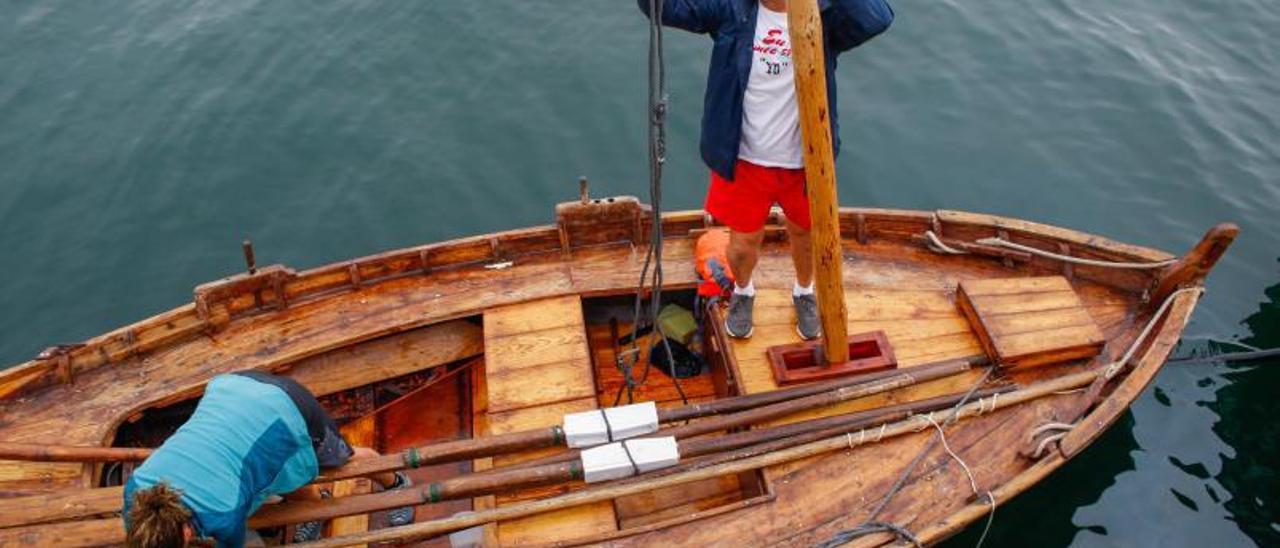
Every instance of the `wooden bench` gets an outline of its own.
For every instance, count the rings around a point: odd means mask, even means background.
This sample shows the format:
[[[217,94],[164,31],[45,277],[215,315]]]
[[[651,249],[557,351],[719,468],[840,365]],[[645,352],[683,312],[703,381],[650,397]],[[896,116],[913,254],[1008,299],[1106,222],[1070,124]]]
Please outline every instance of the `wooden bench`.
[[[597,408],[596,392],[580,298],[575,295],[540,300],[488,310],[484,314],[485,364],[484,387],[478,386],[475,404],[477,436],[491,435],[552,426],[560,423],[564,414]],[[617,527],[613,503],[604,502],[503,522],[485,532],[487,537],[504,545],[536,544],[615,531]],[[476,510],[558,492],[564,487],[554,487],[517,494],[477,499]],[[557,451],[551,449],[476,461],[476,469],[482,469],[537,457]]]
[[[1105,338],[1069,282],[1061,276],[1026,278],[967,280],[959,283],[956,300],[958,306],[971,323],[984,349],[992,359],[1006,366],[1029,366],[1057,363],[1096,356],[1105,344]]]

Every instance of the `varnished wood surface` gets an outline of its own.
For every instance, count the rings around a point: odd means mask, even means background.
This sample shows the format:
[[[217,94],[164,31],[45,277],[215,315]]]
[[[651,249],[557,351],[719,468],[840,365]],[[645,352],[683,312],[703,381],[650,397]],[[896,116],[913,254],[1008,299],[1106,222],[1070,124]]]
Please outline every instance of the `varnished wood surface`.
[[[258,297],[268,307],[233,292],[213,304],[201,321],[191,321],[197,311],[187,306],[96,339],[73,353],[70,382],[57,381],[57,359],[40,360],[0,374],[0,440],[88,445],[107,443],[119,422],[158,402],[174,401],[175,394],[196,394],[214,374],[245,369],[274,370],[364,341],[454,319],[487,316],[484,311],[539,299],[627,292],[635,283],[643,252],[644,219],[638,215],[592,240],[575,231],[567,239],[591,243],[580,248],[569,244],[552,229],[530,229],[366,258],[354,275],[346,265],[316,269],[288,279],[280,291],[290,299],[277,309],[269,293]],[[1061,264],[1039,259],[1005,261],[980,255],[950,257],[929,252],[912,239],[930,227],[947,240],[998,237],[1081,256],[1112,260],[1163,260],[1167,254],[1064,229],[972,213],[847,209],[840,211],[844,239],[844,283],[850,311],[849,332],[883,328],[905,366],[980,352],[980,344],[955,307],[955,286],[960,280],[1067,274]],[[924,433],[766,470],[777,499],[650,530],[625,511],[609,523],[630,528],[595,537],[571,527],[559,529],[560,540],[606,538],[618,544],[808,544],[857,523],[931,434]],[[1016,439],[1045,420],[1074,420],[1062,415],[1075,407],[1071,396],[1056,396],[961,424],[947,434],[952,445],[972,466],[982,486],[997,490],[1005,500],[1026,488],[1064,462],[1057,453],[1037,465],[1015,456]],[[952,461],[933,453],[882,517],[907,524],[931,542],[984,515],[969,501],[968,484]],[[1133,338],[1153,306],[1139,299],[1155,282],[1151,274],[1078,267],[1067,277],[1108,341],[1097,364],[1116,357]],[[793,278],[784,241],[767,246],[756,281],[761,290],[756,338],[733,346],[744,391],[770,389],[771,376],[756,374],[750,354],[755,348],[796,340],[787,292]],[[1158,341],[1139,354],[1140,366],[1068,440],[1076,448],[1090,441],[1117,417],[1158,370],[1194,306],[1194,296],[1177,304],[1156,333]],[[0,462],[0,494],[35,494],[88,484],[92,471],[77,464]],[[681,212],[669,215],[666,268],[669,285],[692,285],[692,243],[679,235],[706,225],[701,213]],[[111,537],[110,519],[0,531],[0,537],[22,546],[64,536],[67,540]],[[853,402],[848,407],[868,407],[966,389],[974,382],[971,374]],[[521,425],[520,413],[535,407],[490,410],[478,397],[475,412],[477,433]],[[573,407],[593,408],[600,398],[594,386],[585,398],[570,390],[545,415],[544,422]],[[565,345],[532,338],[512,348],[526,348],[552,362],[577,360],[578,354],[559,355]],[[1010,372],[1014,380],[1028,381],[1078,370],[1079,364]],[[483,266],[506,258],[513,264],[494,270]],[[552,524],[575,523],[546,515]]]
[[[490,309],[484,312],[486,374],[487,428],[490,435],[559,425],[564,414],[597,409],[595,382],[580,297],[574,295],[542,299]],[[607,534],[616,530],[616,518],[612,504],[605,502],[500,523],[497,528],[498,543],[509,545],[546,543],[579,535]],[[559,492],[563,488],[553,487],[516,495],[501,495],[494,498],[499,505],[547,493]],[[502,465],[546,454],[555,448],[493,458],[495,464]]]
[[[1003,366],[1030,366],[1090,358],[1097,354],[1106,340],[1069,282],[1061,276],[1027,278],[966,280],[960,282],[956,298],[957,305],[968,319],[985,351]]]

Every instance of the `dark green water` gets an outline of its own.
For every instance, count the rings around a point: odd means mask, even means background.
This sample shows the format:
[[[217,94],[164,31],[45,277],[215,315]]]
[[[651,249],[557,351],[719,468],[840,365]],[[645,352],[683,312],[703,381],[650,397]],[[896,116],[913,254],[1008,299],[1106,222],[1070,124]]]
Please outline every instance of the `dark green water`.
[[[239,240],[251,234],[261,260],[303,268],[388,249],[551,221],[553,203],[574,196],[577,175],[588,175],[597,194],[645,193],[644,94],[646,29],[632,2],[309,2],[256,0],[67,2],[32,0],[0,5],[0,364],[21,362],[51,343],[76,341],[190,301],[192,286],[240,270]],[[1182,253],[1214,222],[1234,219],[1245,231],[1213,275],[1180,354],[1233,350],[1212,340],[1280,347],[1280,148],[1280,4],[1272,0],[1051,0],[1046,2],[897,0],[898,20],[887,35],[843,58],[839,74],[845,150],[838,163],[841,199],[847,205],[985,211],[1077,228]],[[1170,365],[1118,426],[1059,474],[997,512],[991,545],[1280,545],[1280,362],[1247,366]],[[708,40],[669,32],[671,116],[666,206],[699,208],[707,174],[695,154]],[[956,543],[977,540],[972,530]]]

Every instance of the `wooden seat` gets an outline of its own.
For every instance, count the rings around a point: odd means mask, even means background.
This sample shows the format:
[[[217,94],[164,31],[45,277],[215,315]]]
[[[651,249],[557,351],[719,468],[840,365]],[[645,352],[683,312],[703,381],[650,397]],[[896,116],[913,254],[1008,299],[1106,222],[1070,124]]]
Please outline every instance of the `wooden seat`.
[[[968,280],[959,283],[956,303],[972,324],[985,350],[992,359],[1008,366],[1029,366],[1057,363],[1096,356],[1105,342],[1103,334],[1068,281],[1060,276],[1028,278]]]
[[[478,435],[492,435],[552,426],[560,423],[564,414],[597,408],[595,382],[580,298],[573,295],[546,299],[487,310],[484,316],[485,362],[484,388],[478,387],[476,405]],[[617,522],[612,503],[607,501],[500,523],[486,532],[487,537],[504,545],[537,544],[616,531]],[[477,499],[477,509],[555,493],[563,487],[553,487],[521,493]],[[503,465],[548,454],[557,450],[551,449],[478,460],[476,469]]]

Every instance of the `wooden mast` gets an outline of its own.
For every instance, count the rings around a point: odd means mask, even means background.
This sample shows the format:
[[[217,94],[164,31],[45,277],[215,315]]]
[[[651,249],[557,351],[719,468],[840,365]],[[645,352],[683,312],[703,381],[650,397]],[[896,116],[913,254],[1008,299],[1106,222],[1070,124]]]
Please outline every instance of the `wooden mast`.
[[[823,335],[822,345],[827,364],[837,364],[849,361],[847,338],[847,314],[843,290],[841,241],[838,223],[838,205],[823,46],[823,30],[816,0],[790,0],[787,8],[794,77],[803,143],[808,198],[811,212],[811,231],[815,286]]]

